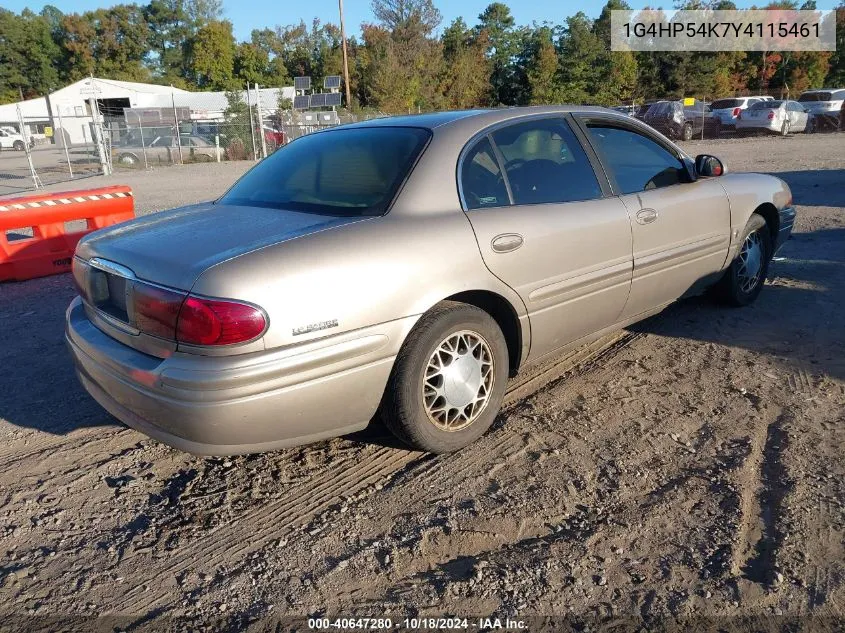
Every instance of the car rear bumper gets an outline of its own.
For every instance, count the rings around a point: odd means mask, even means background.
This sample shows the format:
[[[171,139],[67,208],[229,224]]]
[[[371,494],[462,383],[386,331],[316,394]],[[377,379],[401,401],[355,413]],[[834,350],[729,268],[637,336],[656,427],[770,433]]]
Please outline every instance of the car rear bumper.
[[[736,130],[754,130],[776,132],[780,132],[782,123],[775,119],[771,120],[765,119],[753,119],[749,120],[745,119],[739,119],[736,123]]]
[[[88,392],[110,413],[129,426],[179,450],[205,455],[226,455],[259,452],[303,444],[364,429],[375,414],[401,342],[416,319],[412,317],[279,350],[232,356],[202,356],[176,353],[165,359],[149,356],[111,338],[95,327],[89,320],[80,299],[76,297],[67,310],[66,340],[75,362],[77,375]]]

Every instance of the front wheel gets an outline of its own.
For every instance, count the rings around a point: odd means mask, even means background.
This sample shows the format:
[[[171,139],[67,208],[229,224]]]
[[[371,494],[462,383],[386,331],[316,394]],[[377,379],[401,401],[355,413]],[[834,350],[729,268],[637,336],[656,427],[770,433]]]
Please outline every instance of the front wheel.
[[[692,139],[693,135],[693,129],[691,124],[685,124],[682,129],[682,138],[684,141],[688,141]]]
[[[488,313],[475,306],[444,300],[423,316],[408,336],[397,357],[380,408],[380,415],[386,426],[401,440],[415,449],[436,453],[453,452],[476,440],[491,426],[501,406],[509,370],[508,349],[501,329]]]
[[[746,226],[739,252],[716,287],[717,292],[726,303],[736,306],[745,306],[751,304],[761,292],[767,275],[772,252],[772,239],[767,223],[761,215],[754,213]]]
[[[19,140],[18,140],[13,143],[13,149],[17,151],[23,151],[25,150],[25,146],[23,142]]]

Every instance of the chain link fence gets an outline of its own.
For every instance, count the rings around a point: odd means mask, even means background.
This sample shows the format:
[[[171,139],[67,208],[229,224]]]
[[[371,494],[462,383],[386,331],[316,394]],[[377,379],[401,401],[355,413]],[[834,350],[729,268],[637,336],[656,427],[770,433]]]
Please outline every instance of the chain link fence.
[[[152,105],[128,107],[129,99],[90,99],[52,109],[53,116],[37,118],[21,116],[19,107],[15,121],[0,121],[0,195],[15,194],[52,184],[89,176],[131,170],[156,169],[191,163],[261,160],[295,138],[329,127],[384,115],[378,112],[362,116],[333,110],[292,110],[285,89],[251,87],[245,90],[203,93],[176,91],[157,95]],[[845,130],[845,105],[834,108],[820,100],[828,95],[819,90],[816,97],[774,94],[738,94],[710,101],[674,98],[617,105],[615,110],[641,120],[675,140],[726,139],[738,136],[832,132]]]
[[[92,99],[79,106],[57,107],[53,117],[21,118],[16,122],[0,123],[0,195],[14,194],[92,175],[118,173],[125,170],[156,169],[185,164],[233,161],[258,161],[268,156],[285,144],[303,135],[363,118],[383,115],[377,113],[361,117],[332,110],[293,111],[283,89],[250,87],[250,89],[227,92],[195,93],[174,91],[159,97],[155,105],[128,107],[120,100]]]

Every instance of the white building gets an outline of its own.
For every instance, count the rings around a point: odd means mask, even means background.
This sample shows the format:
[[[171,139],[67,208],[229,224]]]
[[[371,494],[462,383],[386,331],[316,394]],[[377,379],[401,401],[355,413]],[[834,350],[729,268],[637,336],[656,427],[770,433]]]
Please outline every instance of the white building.
[[[179,120],[208,121],[222,120],[228,102],[224,92],[192,92],[168,86],[95,78],[86,78],[54,92],[48,96],[0,106],[0,127],[19,127],[18,107],[29,137],[45,142],[51,131],[57,143],[64,139],[71,145],[92,142],[93,119],[90,100],[95,98],[100,114],[110,119],[119,118],[131,126],[134,122],[128,113],[124,119],[124,110],[129,109],[133,111],[177,109]],[[293,86],[279,89],[260,89],[259,94],[263,109],[269,113],[275,113],[280,93],[291,101],[295,94]],[[255,103],[256,93],[253,89],[248,97],[243,90],[242,99]]]

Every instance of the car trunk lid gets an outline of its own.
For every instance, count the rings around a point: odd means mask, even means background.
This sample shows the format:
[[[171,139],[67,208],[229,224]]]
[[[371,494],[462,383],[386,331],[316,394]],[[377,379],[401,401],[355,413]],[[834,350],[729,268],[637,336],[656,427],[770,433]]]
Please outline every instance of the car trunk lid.
[[[128,268],[139,279],[182,290],[188,291],[202,272],[211,266],[269,245],[365,219],[360,217],[342,217],[260,207],[239,206],[208,203],[145,216],[111,228],[95,232],[80,242],[76,254],[87,261],[96,257]]]

